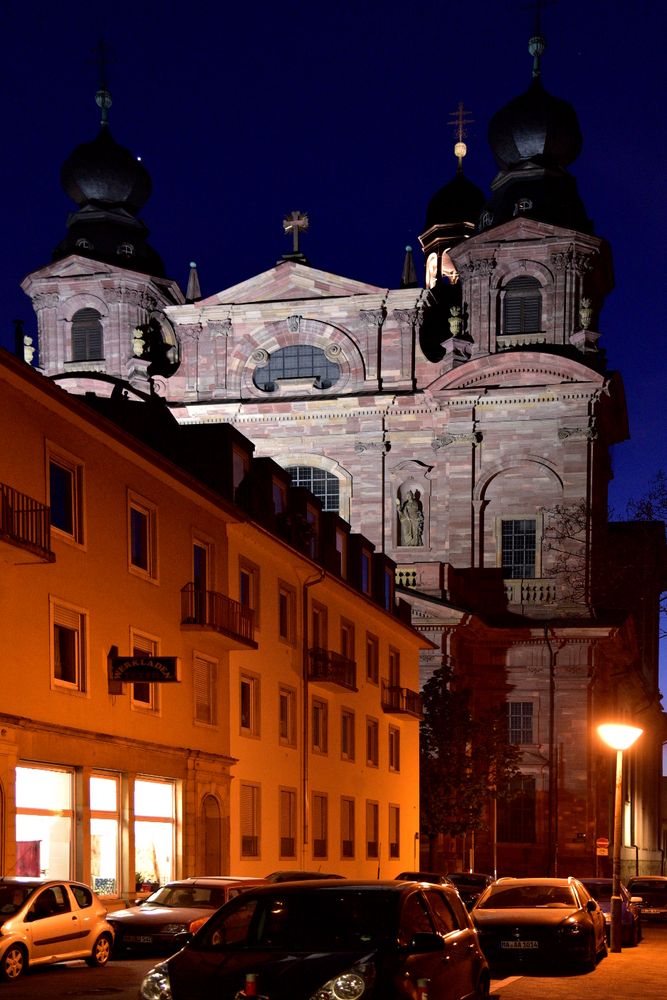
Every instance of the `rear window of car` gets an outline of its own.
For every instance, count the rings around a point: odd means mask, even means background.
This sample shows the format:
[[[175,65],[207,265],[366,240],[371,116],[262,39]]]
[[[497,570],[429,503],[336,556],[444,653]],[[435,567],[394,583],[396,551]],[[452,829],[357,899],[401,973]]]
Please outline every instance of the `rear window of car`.
[[[81,908],[86,908],[91,906],[93,901],[92,891],[83,885],[71,885],[70,887],[78,905]]]
[[[397,922],[391,917],[396,911],[396,897],[380,890],[368,892],[319,890],[312,892],[275,893],[255,897],[245,893],[231,902],[215,917],[208,921],[193,943],[194,948],[218,950],[245,948],[290,949],[302,951],[329,951],[346,950],[375,945],[386,938]]]

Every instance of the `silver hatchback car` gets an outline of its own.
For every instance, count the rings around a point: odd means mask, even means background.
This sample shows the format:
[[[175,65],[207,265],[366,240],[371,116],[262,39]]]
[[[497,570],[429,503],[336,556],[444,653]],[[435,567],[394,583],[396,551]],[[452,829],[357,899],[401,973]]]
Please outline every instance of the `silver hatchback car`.
[[[11,981],[18,979],[30,965],[41,965],[82,958],[92,967],[104,966],[110,958],[113,942],[113,931],[106,918],[107,913],[104,906],[88,886],[76,882],[16,877],[0,877],[0,976]]]

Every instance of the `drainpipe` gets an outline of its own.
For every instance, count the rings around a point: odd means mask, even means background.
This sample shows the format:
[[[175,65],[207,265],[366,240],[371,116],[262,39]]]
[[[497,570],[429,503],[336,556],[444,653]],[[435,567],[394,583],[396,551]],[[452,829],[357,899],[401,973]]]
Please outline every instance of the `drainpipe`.
[[[555,758],[555,654],[548,635],[548,626],[544,625],[544,638],[549,656],[549,683],[548,756],[548,812],[547,816],[548,840],[547,875],[554,876],[556,868],[555,861],[556,842],[555,833],[555,828],[557,809],[556,788],[557,770]]]
[[[303,687],[302,722],[302,819],[301,860],[302,869],[306,869],[306,854],[309,838],[309,752],[308,748],[309,728],[309,712],[308,661],[309,638],[308,589],[322,581],[325,575],[325,570],[321,569],[317,575],[305,581],[303,585],[302,598],[302,665]]]

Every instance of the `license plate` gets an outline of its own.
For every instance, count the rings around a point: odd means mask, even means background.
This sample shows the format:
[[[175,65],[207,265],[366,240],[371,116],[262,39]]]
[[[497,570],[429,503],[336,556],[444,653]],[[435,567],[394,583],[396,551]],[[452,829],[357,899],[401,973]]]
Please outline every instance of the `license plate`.
[[[660,909],[654,908],[649,908],[643,907],[642,912],[646,914],[653,914],[655,915],[666,912]]]
[[[125,935],[123,939],[127,942],[134,943],[153,944],[153,937],[150,935]]]
[[[500,944],[502,949],[537,949],[539,946],[539,942],[528,940],[521,940],[517,941],[514,940],[510,941],[501,941]]]

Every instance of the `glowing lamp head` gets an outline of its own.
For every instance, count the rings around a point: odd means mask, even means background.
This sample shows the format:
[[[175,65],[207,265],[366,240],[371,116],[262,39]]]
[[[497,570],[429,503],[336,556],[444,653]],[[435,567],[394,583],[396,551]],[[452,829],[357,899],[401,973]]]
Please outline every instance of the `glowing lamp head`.
[[[467,147],[465,143],[460,141],[455,144],[454,149],[454,155],[460,159],[466,156],[467,152]]]
[[[643,728],[622,724],[604,724],[597,727],[599,734],[603,741],[616,750],[626,750],[631,747],[643,732]]]

